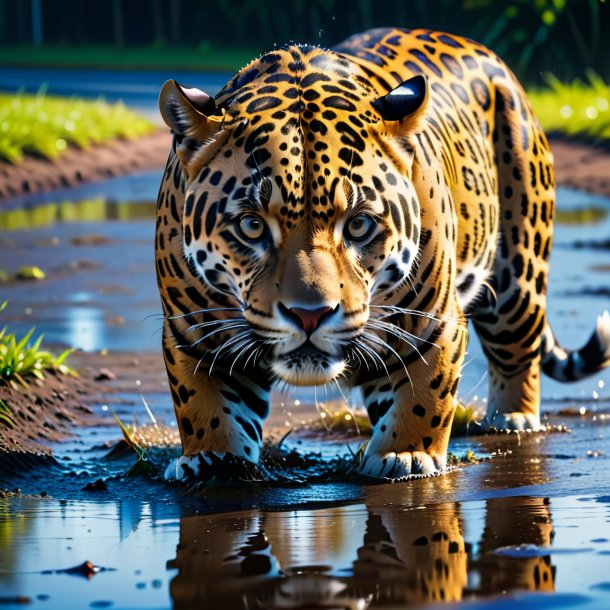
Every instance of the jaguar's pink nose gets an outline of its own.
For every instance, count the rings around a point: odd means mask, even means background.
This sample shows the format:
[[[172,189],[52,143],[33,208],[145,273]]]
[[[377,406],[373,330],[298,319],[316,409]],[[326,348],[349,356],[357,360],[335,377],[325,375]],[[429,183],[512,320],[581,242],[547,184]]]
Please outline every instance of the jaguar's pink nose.
[[[280,304],[280,309],[295,321],[309,335],[314,332],[319,325],[323,317],[334,310],[328,306],[323,306],[312,309],[297,307],[286,308],[283,304]]]

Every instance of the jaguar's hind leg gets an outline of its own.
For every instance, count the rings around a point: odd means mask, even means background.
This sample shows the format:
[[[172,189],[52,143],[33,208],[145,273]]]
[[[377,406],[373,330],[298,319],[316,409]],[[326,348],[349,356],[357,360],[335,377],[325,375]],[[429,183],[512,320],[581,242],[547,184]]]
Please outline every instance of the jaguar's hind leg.
[[[487,415],[490,424],[498,428],[521,429],[536,429],[540,427],[539,415],[541,358],[540,345],[546,322],[546,289],[555,199],[552,158],[547,141],[534,118],[522,92],[499,86],[497,92],[494,138],[500,205],[500,236],[493,274],[494,295],[473,313],[473,320],[489,362],[489,399]]]
[[[169,479],[189,480],[224,479],[240,476],[239,472],[244,462],[258,463],[262,438],[262,424],[269,411],[269,385],[259,374],[255,382],[252,375],[245,376],[236,370],[226,372],[221,365],[213,367],[213,374],[209,374],[209,363],[203,363],[175,346],[176,341],[166,322],[163,341],[163,351],[178,425],[182,443],[182,456],[170,463],[164,476]]]

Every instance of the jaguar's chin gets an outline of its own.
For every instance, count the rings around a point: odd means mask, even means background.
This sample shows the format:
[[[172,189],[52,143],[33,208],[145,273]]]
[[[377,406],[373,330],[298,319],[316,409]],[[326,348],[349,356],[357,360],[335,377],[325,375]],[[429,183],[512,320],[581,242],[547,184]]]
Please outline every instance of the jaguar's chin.
[[[281,380],[291,385],[298,386],[311,386],[322,385],[334,380],[344,372],[346,365],[345,359],[341,356],[334,356],[319,350],[309,344],[279,357],[270,363],[273,373]]]

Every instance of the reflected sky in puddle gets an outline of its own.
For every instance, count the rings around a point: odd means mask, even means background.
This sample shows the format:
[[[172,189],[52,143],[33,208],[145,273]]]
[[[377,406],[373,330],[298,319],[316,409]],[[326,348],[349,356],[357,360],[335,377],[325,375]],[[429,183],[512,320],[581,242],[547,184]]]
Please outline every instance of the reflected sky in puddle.
[[[110,601],[116,608],[219,608],[251,610],[257,608],[404,608],[429,602],[465,602],[465,606],[489,596],[500,596],[507,601],[517,594],[523,608],[560,607],[576,595],[584,605],[601,608],[609,605],[610,541],[599,534],[606,531],[609,514],[608,498],[580,497],[503,497],[480,501],[453,502],[424,506],[411,504],[409,497],[387,505],[371,492],[360,503],[317,510],[266,511],[258,510],[212,515],[180,514],[179,505],[122,502],[98,504],[48,501],[43,511],[35,500],[13,501],[13,514],[7,517],[2,509],[7,500],[0,500],[0,582],[4,596],[27,595],[32,599],[32,607],[85,608],[96,602]],[[40,574],[44,570],[68,568],[87,560],[116,570],[99,573],[89,579],[67,574]],[[537,553],[507,555],[497,550],[525,546],[537,549]],[[554,594],[543,598],[523,592]],[[48,602],[37,600],[38,595],[49,596]]]

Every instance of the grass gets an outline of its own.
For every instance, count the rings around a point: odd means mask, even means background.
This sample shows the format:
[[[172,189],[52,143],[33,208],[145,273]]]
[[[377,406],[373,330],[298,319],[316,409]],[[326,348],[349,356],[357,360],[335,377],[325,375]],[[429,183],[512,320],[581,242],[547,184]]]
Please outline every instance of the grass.
[[[48,96],[41,90],[37,95],[22,94],[0,94],[0,159],[13,163],[19,163],[25,154],[35,154],[53,160],[71,145],[80,148],[85,148],[94,143],[106,141],[117,137],[134,138],[154,131],[155,127],[152,123],[129,110],[121,103],[108,104],[101,99],[94,101],[87,101],[77,98],[65,98]]]
[[[0,423],[3,422],[7,424],[12,425],[12,420],[10,410],[8,406],[1,398],[0,401]]]
[[[22,338],[18,340],[14,334],[8,332],[6,326],[0,332],[0,380],[14,385],[16,381],[23,386],[27,387],[28,378],[34,377],[40,379],[44,379],[44,372],[48,370],[56,370],[64,374],[76,374],[65,362],[68,356],[72,353],[73,349],[68,349],[57,356],[40,348],[44,337],[41,335],[31,342],[35,329],[33,328]],[[0,304],[0,312],[6,308],[7,302]],[[5,410],[1,409],[0,416]]]
[[[0,56],[5,66],[113,69],[111,70],[192,70],[214,72],[235,72],[267,49],[243,48],[218,49],[207,43],[202,43],[199,47],[157,46],[130,47],[102,46],[58,46],[51,45],[38,48],[30,46],[0,46]]]
[[[532,90],[528,91],[528,96],[543,129],[548,133],[554,133],[588,140],[596,144],[607,144],[610,140],[610,86],[600,77],[589,70],[586,81],[576,80],[570,83],[561,82],[554,75],[548,74],[545,77],[548,87],[544,89]]]

